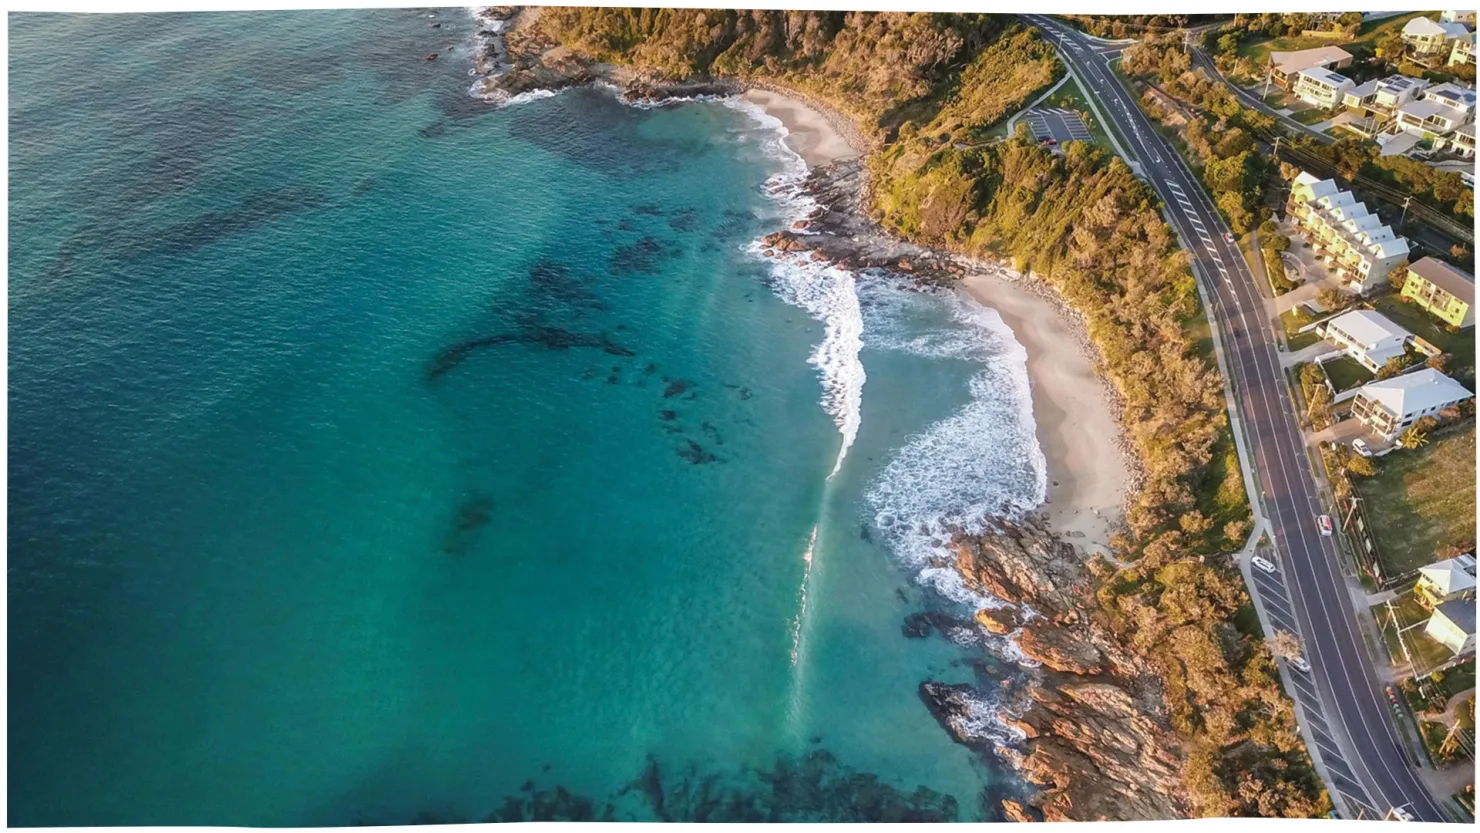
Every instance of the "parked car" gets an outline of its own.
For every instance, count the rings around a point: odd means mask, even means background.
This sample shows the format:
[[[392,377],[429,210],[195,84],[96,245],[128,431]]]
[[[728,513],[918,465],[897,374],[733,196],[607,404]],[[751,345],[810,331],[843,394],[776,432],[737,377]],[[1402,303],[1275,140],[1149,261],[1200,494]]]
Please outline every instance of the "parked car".
[[[1373,453],[1370,447],[1366,444],[1364,440],[1360,438],[1352,439],[1351,447],[1356,453],[1364,457],[1372,457]]]
[[[1229,244],[1233,244],[1236,242],[1234,236],[1230,233],[1225,233],[1224,235],[1225,239]]]
[[[1311,672],[1312,668],[1308,661],[1303,658],[1298,656],[1290,659],[1288,661],[1290,665],[1305,673]]]
[[[1317,521],[1318,528],[1323,536],[1331,536],[1333,533],[1333,525],[1330,516],[1322,514],[1318,516]]]
[[[1253,556],[1251,559],[1251,564],[1258,569],[1271,574],[1276,573],[1276,568],[1274,564],[1268,560],[1260,556]]]
[[[1416,821],[1409,811],[1403,807],[1393,807],[1391,811],[1392,816],[1399,821],[1408,822]]]

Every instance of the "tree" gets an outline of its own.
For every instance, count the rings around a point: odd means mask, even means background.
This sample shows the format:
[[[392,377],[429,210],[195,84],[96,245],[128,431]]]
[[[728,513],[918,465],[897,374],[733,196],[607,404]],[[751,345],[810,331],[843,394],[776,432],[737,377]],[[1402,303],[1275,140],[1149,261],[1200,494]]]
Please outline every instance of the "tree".
[[[1369,458],[1358,455],[1351,455],[1348,459],[1345,465],[1345,470],[1352,474],[1363,477],[1372,477],[1377,473],[1373,463]]]
[[[1270,644],[1270,651],[1277,657],[1289,660],[1301,658],[1302,652],[1299,638],[1289,631],[1281,629],[1276,632]]]
[[[1328,310],[1335,311],[1344,309],[1351,304],[1353,296],[1351,294],[1334,287],[1326,287],[1317,294],[1317,301]]]
[[[1405,449],[1415,449],[1424,445],[1428,442],[1426,434],[1420,431],[1415,427],[1410,427],[1399,437],[1398,444]]]

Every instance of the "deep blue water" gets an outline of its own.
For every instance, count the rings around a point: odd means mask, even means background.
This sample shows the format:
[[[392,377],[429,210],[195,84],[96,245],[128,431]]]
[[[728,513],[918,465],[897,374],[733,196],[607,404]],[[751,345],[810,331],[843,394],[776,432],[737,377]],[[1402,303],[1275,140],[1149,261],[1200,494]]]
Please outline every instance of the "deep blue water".
[[[767,192],[798,173],[773,123],[730,102],[636,110],[593,88],[497,110],[466,96],[472,18],[454,11],[365,11],[112,16],[10,15],[9,804],[12,825],[325,825],[593,814],[624,818],[846,819],[917,811],[965,820],[993,817],[1013,777],[945,735],[917,697],[921,680],[990,683],[996,668],[973,631],[908,640],[901,622],[927,607],[971,612],[949,571],[931,566],[945,520],[969,523],[1005,502],[1029,507],[1043,496],[1021,350],[993,314],[952,297],[908,294],[883,278],[763,260],[750,244],[797,210]]]

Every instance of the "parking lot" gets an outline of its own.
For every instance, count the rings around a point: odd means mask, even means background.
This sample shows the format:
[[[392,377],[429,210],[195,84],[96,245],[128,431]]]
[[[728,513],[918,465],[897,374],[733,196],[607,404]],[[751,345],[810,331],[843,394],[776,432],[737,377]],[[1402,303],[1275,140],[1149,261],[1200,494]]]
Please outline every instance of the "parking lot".
[[[1075,111],[1063,108],[1035,108],[1023,114],[1035,136],[1040,141],[1049,137],[1059,144],[1070,141],[1078,141],[1093,142],[1092,137],[1079,114]]]

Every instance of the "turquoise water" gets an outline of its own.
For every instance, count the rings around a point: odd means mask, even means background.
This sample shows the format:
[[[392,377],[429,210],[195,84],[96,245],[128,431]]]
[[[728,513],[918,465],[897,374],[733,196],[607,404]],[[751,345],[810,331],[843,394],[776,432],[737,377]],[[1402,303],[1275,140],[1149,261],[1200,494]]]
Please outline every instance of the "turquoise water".
[[[326,825],[524,818],[733,819],[996,818],[996,799],[1019,788],[995,761],[952,741],[918,699],[922,680],[991,683],[1000,670],[970,628],[906,639],[905,618],[931,608],[966,615],[974,601],[936,563],[944,526],[1042,500],[1042,466],[1033,437],[1020,349],[990,311],[893,287],[888,279],[764,260],[750,244],[798,210],[767,191],[798,174],[772,122],[729,102],[640,110],[588,89],[496,110],[466,96],[472,21],[464,12],[367,11],[99,16],[10,16],[10,823],[18,825]]]

